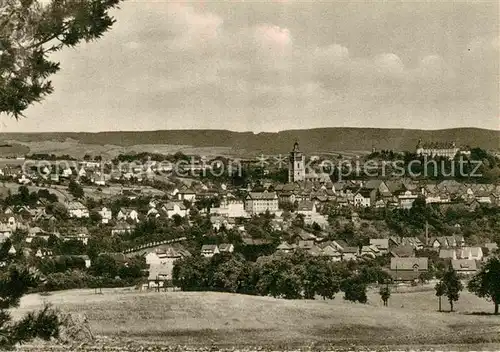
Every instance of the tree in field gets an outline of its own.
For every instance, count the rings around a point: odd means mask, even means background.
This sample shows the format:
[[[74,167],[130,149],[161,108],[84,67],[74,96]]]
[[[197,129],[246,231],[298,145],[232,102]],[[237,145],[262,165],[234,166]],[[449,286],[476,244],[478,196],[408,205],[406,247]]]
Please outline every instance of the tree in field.
[[[446,288],[442,281],[440,281],[435,285],[436,296],[438,296],[439,301],[439,307],[438,309],[440,313],[442,310],[442,305],[441,300],[443,295],[444,296],[446,292]]]
[[[436,294],[440,300],[443,295],[447,297],[450,304],[450,311],[453,312],[454,302],[458,301],[460,295],[460,291],[463,291],[463,286],[456,272],[451,265],[444,273],[440,282],[435,286]],[[441,309],[441,300],[440,302],[440,311]]]
[[[219,264],[214,273],[211,281],[210,286],[219,291],[230,292],[234,293],[239,291],[240,286],[242,281],[240,279],[244,270],[245,263],[235,258],[232,258],[227,261]]]
[[[492,301],[494,305],[494,314],[499,314],[500,294],[500,255],[497,253],[496,255],[492,256],[482,268],[468,283],[468,290],[474,293],[480,297],[484,297]]]
[[[344,293],[344,299],[354,302],[365,303],[367,302],[367,296],[366,292],[367,286],[361,277],[355,276],[344,280],[341,285],[341,288]]]
[[[53,87],[48,78],[60,69],[59,63],[49,60],[49,55],[66,47],[73,47],[83,41],[91,41],[99,38],[112,27],[114,20],[109,14],[109,10],[118,6],[119,0],[52,0],[48,1],[28,0],[2,0],[0,6],[0,113],[5,113],[16,118],[22,117],[25,110],[34,103],[39,102],[46,96],[53,92]]]
[[[340,289],[339,279],[336,274],[332,265],[327,261],[320,257],[307,256],[304,261],[302,273],[302,277],[304,289],[304,298],[309,299],[313,299],[317,295],[321,296],[324,299],[333,299],[335,295]]]
[[[453,313],[454,302],[458,300],[460,296],[460,292],[463,290],[463,286],[456,272],[450,264],[449,269],[445,273],[442,280],[446,286],[446,295],[450,304],[450,309]]]
[[[381,287],[379,293],[383,302],[384,307],[385,306],[388,306],[388,301],[390,297],[391,293],[391,291],[388,285],[386,285]]]
[[[92,265],[92,271],[95,276],[102,277],[106,277],[113,278],[118,275],[118,266],[115,259],[108,255],[99,255],[94,261]]]

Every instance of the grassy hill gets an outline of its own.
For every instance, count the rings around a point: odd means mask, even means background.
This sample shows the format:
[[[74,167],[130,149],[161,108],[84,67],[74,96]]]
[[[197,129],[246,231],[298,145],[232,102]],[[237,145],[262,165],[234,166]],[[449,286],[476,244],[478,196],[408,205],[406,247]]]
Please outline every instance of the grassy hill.
[[[53,293],[49,296],[30,295],[23,298],[21,307],[14,312],[14,316],[39,307],[46,301],[65,312],[83,313],[87,315],[95,334],[118,339],[126,338],[157,344],[205,346],[215,344],[219,346],[263,346],[278,348],[290,348],[307,345],[325,346],[333,344],[337,346],[414,346],[475,344],[475,346],[500,342],[500,317],[469,314],[478,311],[491,312],[491,304],[466,292],[462,293],[456,308],[456,313],[437,313],[437,300],[432,289],[424,292],[394,293],[389,302],[390,307],[382,307],[378,294],[372,291],[369,296],[370,304],[365,305],[345,302],[340,295],[332,301],[310,300],[299,301],[211,292],[170,292],[152,293],[106,289],[102,295],[94,294],[92,290],[78,290]]]
[[[222,147],[254,153],[287,153],[295,141],[299,141],[303,150],[307,152],[319,152],[361,150],[371,150],[373,146],[378,149],[409,150],[414,150],[419,138],[425,141],[454,141],[459,145],[466,145],[477,146],[488,149],[500,149],[500,131],[471,128],[463,128],[435,130],[389,129],[363,128],[343,128],[326,128],[295,130],[288,130],[275,133],[268,133],[236,132],[225,130],[180,130],[136,131],[85,133],[6,133],[0,134],[0,141],[14,140],[23,143],[34,142],[51,141],[63,143],[68,140],[75,140],[82,144],[127,146],[165,144],[198,147]]]

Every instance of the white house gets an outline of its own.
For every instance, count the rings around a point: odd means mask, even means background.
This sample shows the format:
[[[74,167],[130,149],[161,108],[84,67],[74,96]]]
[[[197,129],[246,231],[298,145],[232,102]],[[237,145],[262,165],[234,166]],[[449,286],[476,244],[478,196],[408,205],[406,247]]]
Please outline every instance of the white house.
[[[11,245],[10,250],[9,248],[8,254],[13,255],[15,255],[17,252],[13,245]]]
[[[138,212],[134,209],[123,208],[119,210],[116,217],[118,221],[122,221],[125,220],[130,219],[136,222],[140,221],[139,220],[138,216],[139,216]]]
[[[43,258],[48,257],[53,255],[52,251],[50,250],[42,249],[40,248],[36,251],[35,256],[35,257],[39,258]]]
[[[100,186],[105,186],[106,184],[106,179],[105,175],[101,175],[100,173],[96,173],[92,178],[92,181],[95,185]]]
[[[371,191],[366,189],[362,189],[357,192],[354,196],[353,200],[354,206],[361,207],[370,207],[371,205]]]
[[[201,249],[201,255],[205,257],[212,257],[216,254],[218,254],[220,253],[219,249],[217,245],[203,245]]]
[[[149,209],[146,215],[149,217],[159,217],[160,215],[159,211],[155,208],[154,207]]]
[[[89,216],[89,212],[88,208],[78,201],[72,201],[67,204],[68,213],[71,218],[88,218]]]
[[[312,225],[315,223],[321,227],[323,229],[325,229],[328,225],[328,220],[327,216],[325,216],[319,213],[317,213],[305,218],[304,221],[306,225]]]
[[[370,246],[375,246],[380,252],[380,254],[385,254],[389,252],[389,239],[370,239]]]
[[[84,261],[85,265],[86,268],[90,268],[91,264],[91,260],[88,255],[75,255],[71,257],[73,257],[82,259]]]
[[[461,259],[477,260],[480,261],[482,260],[484,255],[481,247],[464,247],[459,250],[459,253],[458,258]]]
[[[10,238],[12,234],[12,228],[5,224],[0,224],[0,237],[6,238]]]
[[[104,224],[107,224],[112,218],[112,210],[105,207],[104,207],[98,212],[100,215],[102,220],[100,221]]]
[[[25,185],[31,183],[31,179],[29,178],[24,174],[18,179],[18,183],[21,184]]]
[[[71,176],[72,174],[72,170],[68,167],[67,167],[62,170],[61,177],[67,178]]]
[[[219,207],[215,207],[210,209],[210,213],[228,217],[231,218],[235,218],[240,217],[244,218],[248,217],[248,213],[246,212],[245,207],[243,202],[238,200],[223,200]]]
[[[80,241],[85,245],[87,245],[90,237],[89,234],[88,229],[84,227],[82,227],[74,230],[74,232],[63,237],[63,241],[75,240]]]
[[[135,230],[135,226],[129,224],[125,222],[118,222],[120,223],[116,224],[111,231],[111,235],[119,235],[123,234],[130,233]]]
[[[409,209],[412,207],[415,200],[418,196],[410,191],[408,190],[398,196],[399,206],[401,208],[405,209]]]
[[[476,260],[464,259],[453,259],[451,262],[453,268],[458,274],[467,275],[474,275],[477,271],[477,264]]]
[[[15,231],[16,230],[18,226],[17,227],[17,222],[14,216],[9,216],[4,223],[2,220],[2,224],[4,224],[8,227],[13,231]]]
[[[234,250],[234,246],[233,244],[223,243],[224,244],[220,244],[218,247],[220,253],[232,253]]]
[[[177,193],[178,200],[186,200],[192,202],[196,200],[196,192],[190,189],[183,189]]]
[[[147,266],[149,264],[149,271],[148,284],[149,288],[163,287],[165,280],[172,280],[172,275],[174,263],[177,260],[190,255],[186,250],[177,250],[172,247],[167,247],[165,248],[158,248],[148,253],[145,257]]]
[[[162,208],[165,213],[166,213],[168,218],[172,218],[174,215],[178,215],[182,217],[186,217],[187,213],[187,209],[183,203],[184,202],[167,202]]]
[[[304,215],[305,218],[311,217],[317,214],[316,207],[315,203],[311,201],[300,201],[298,205],[297,213],[300,214]]]

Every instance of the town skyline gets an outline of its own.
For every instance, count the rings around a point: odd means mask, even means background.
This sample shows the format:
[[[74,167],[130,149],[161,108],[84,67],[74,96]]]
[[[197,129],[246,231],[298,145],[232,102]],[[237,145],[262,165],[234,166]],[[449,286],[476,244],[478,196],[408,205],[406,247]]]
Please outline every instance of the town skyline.
[[[498,47],[498,6],[497,2],[447,3],[393,3],[389,4],[317,3],[286,1],[271,3],[187,2],[171,3],[127,1],[113,15],[117,21],[112,30],[100,40],[59,52],[54,58],[61,61],[62,71],[53,76],[54,94],[27,110],[25,119],[3,118],[0,132],[36,132],[195,129],[222,129],[234,131],[273,132],[281,130],[329,127],[333,126],[436,129],[472,127],[499,130]]]

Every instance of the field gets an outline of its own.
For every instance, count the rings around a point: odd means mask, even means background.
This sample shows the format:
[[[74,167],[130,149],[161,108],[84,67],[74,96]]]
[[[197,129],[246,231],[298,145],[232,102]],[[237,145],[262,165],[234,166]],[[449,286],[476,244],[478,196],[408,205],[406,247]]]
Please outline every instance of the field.
[[[398,347],[447,346],[480,346],[500,346],[500,316],[473,314],[479,312],[490,313],[493,309],[491,304],[464,291],[456,305],[456,313],[437,313],[437,300],[432,290],[408,293],[393,293],[388,307],[383,307],[377,292],[370,292],[368,305],[345,302],[340,295],[333,300],[308,300],[298,301],[211,292],[169,292],[151,293],[122,289],[108,289],[97,295],[91,290],[78,290],[53,293],[49,296],[30,295],[23,298],[20,308],[14,311],[14,316],[41,307],[46,301],[65,312],[86,314],[96,335],[119,340],[125,339],[146,344],[204,346],[263,346],[281,349],[308,346],[387,346]],[[443,300],[443,308],[447,309],[449,305]]]
[[[15,149],[11,148],[0,148],[0,157],[15,156],[23,156],[26,154],[44,154],[67,155],[81,159],[86,154],[93,156],[99,155],[105,159],[112,159],[121,154],[130,154],[146,152],[161,154],[173,154],[177,152],[182,152],[188,155],[203,155],[208,157],[223,156],[233,157],[240,156],[241,151],[228,147],[219,147],[215,146],[207,147],[198,147],[181,144],[177,145],[164,143],[152,144],[136,144],[128,146],[123,146],[111,144],[89,144],[70,139],[64,141],[48,140],[33,142],[26,142],[16,143],[15,141],[9,140],[8,142],[19,147]],[[12,159],[8,162],[12,164]]]

